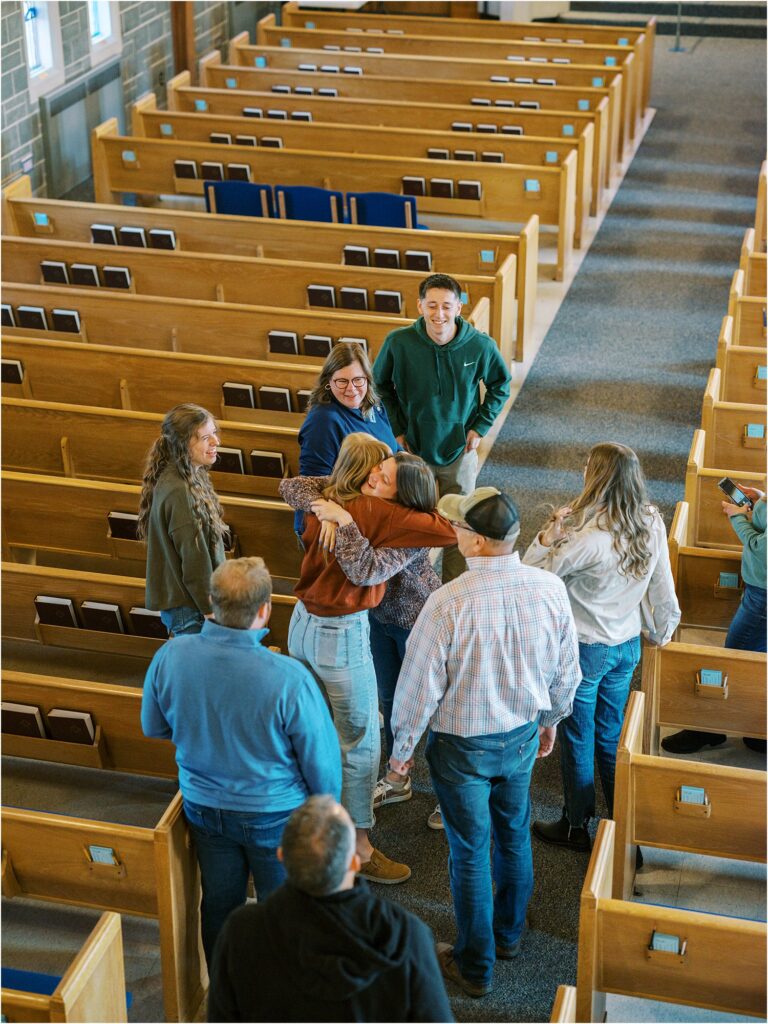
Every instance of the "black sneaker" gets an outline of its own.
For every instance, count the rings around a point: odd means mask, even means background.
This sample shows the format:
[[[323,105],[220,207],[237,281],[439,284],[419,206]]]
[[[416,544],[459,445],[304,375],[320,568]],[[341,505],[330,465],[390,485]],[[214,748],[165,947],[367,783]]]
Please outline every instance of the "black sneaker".
[[[683,730],[679,732],[666,737],[661,742],[661,747],[668,752],[682,754],[689,754],[698,752],[707,747],[716,747],[725,743],[727,738],[725,734],[720,734],[687,730]]]
[[[536,820],[533,824],[533,832],[536,837],[547,843],[564,847],[581,852],[589,852],[591,848],[591,841],[586,827],[572,827],[564,814],[559,821],[550,823]]]
[[[766,754],[766,740],[749,737],[743,737],[743,742],[746,747],[751,750],[758,753]]]

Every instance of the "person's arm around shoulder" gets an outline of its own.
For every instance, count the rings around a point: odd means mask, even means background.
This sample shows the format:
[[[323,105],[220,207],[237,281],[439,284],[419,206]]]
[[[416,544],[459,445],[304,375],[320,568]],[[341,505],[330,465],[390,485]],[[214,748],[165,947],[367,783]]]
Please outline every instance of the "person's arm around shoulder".
[[[404,435],[407,427],[407,417],[401,407],[394,384],[394,347],[390,336],[388,336],[378,354],[373,366],[373,373],[375,385],[387,413],[392,431],[399,443]]]
[[[391,527],[386,542],[391,547],[440,547],[451,546],[456,543],[455,533],[448,520],[435,512],[422,512],[396,504],[392,504]]]
[[[334,554],[343,572],[352,583],[359,586],[373,586],[389,580],[409,564],[420,552],[421,548],[394,548],[386,547],[374,548],[362,534],[354,520],[347,525],[336,528]]]
[[[410,1005],[406,1020],[416,1022],[453,1022],[454,1018],[446,990],[436,952],[434,936],[429,926],[411,914],[411,948]]]
[[[299,770],[306,784],[309,795],[331,794],[338,801],[341,795],[341,757],[338,739],[327,707],[316,682],[308,670],[297,660],[281,655],[274,655],[276,659],[288,662],[288,669],[291,673],[290,685],[286,695],[285,728],[294,752]],[[287,668],[279,665],[276,670]]]
[[[283,500],[292,508],[299,511],[309,511],[312,503],[322,497],[322,491],[328,484],[330,478],[326,476],[297,476],[282,479],[278,486],[279,493]]]
[[[643,601],[643,615],[648,624],[648,638],[651,643],[658,646],[664,646],[669,643],[680,621],[681,615],[670,564],[667,533],[663,520],[658,510],[654,510],[651,530],[652,545],[658,549],[658,557],[653,568],[647,591]]]
[[[141,724],[144,735],[151,738],[172,738],[171,729],[159,704],[156,688],[157,684],[159,665],[163,658],[164,648],[161,647],[155,654],[146,673],[143,688],[141,711]]]

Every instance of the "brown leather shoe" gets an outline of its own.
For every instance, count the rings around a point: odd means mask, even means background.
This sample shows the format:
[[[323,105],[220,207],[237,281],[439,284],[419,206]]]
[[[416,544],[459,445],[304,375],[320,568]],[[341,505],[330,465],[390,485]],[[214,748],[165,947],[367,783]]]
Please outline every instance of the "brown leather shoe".
[[[451,944],[438,942],[436,946],[437,955],[443,977],[452,982],[468,995],[474,998],[480,998],[489,994],[492,990],[492,983],[481,984],[470,981],[462,975],[453,955],[454,946]]]
[[[370,859],[361,865],[359,875],[371,882],[392,885],[404,882],[411,877],[411,870],[407,865],[393,861],[387,857],[378,849],[374,848]]]

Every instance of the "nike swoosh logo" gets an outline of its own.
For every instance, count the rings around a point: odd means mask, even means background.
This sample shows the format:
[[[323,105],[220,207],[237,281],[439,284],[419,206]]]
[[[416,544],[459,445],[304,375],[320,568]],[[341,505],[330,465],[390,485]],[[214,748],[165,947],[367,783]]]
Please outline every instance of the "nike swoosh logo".
[[[464,366],[465,367],[473,365],[475,365],[476,360],[471,362],[466,362],[463,364]]]

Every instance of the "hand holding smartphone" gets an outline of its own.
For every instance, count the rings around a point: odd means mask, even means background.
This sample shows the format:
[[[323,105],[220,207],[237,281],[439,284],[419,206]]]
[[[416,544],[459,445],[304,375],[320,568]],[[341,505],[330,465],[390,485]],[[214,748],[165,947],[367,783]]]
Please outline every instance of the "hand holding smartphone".
[[[729,477],[725,477],[718,481],[718,486],[728,499],[729,502],[740,507],[751,509],[753,505],[752,500]]]

